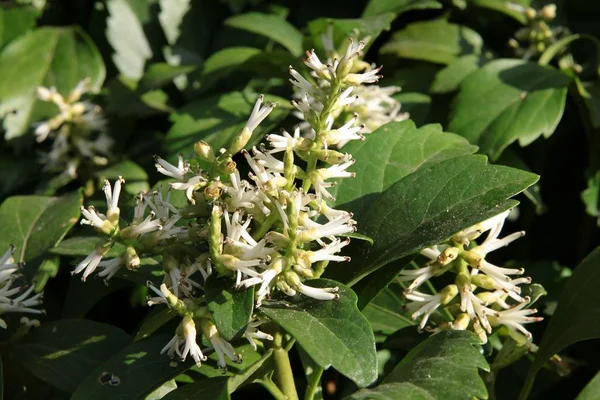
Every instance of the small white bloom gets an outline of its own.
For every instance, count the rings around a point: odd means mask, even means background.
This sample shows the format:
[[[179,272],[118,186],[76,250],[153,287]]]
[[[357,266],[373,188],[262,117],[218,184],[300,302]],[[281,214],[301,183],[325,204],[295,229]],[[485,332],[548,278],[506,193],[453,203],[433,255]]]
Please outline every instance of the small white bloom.
[[[202,330],[204,335],[211,343],[215,352],[216,352],[218,359],[218,366],[221,368],[226,368],[226,363],[224,357],[225,355],[231,360],[237,363],[241,363],[242,361],[241,356],[235,353],[235,351],[231,344],[221,337],[216,327],[212,322],[204,320],[202,323]]]
[[[256,102],[254,106],[251,114],[244,128],[248,130],[251,134],[261,122],[266,119],[276,106],[276,103],[265,103],[263,107],[264,96],[260,95]]]
[[[339,293],[338,295],[339,287],[327,288],[316,288],[312,287],[299,283],[294,289],[306,296],[313,298],[317,300],[334,300],[339,298]]]
[[[79,263],[71,273],[71,275],[79,274],[83,271],[81,280],[85,281],[90,274],[94,272],[94,271],[98,266],[102,259],[103,255],[96,250],[95,250],[86,257],[86,258]]]
[[[255,339],[264,340],[268,340],[273,341],[273,336],[258,330],[258,327],[266,321],[254,318],[249,322],[244,335],[245,337],[256,352],[257,348]]]
[[[532,337],[531,333],[524,328],[523,325],[528,323],[537,322],[544,319],[541,317],[531,317],[530,315],[534,314],[538,311],[535,309],[524,309],[524,307],[530,303],[530,299],[526,296],[521,303],[509,309],[497,312],[493,315],[489,317],[490,324],[493,326],[503,325],[516,332],[517,331],[523,334],[529,339]]]

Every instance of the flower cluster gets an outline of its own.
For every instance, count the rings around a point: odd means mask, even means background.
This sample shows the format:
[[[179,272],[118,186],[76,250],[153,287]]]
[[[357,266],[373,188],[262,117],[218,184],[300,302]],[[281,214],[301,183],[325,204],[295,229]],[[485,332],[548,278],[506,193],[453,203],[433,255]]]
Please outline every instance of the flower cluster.
[[[88,101],[81,101],[82,96],[90,91],[90,79],[85,79],[77,84],[65,99],[55,88],[38,87],[37,93],[40,100],[52,103],[58,108],[58,114],[49,120],[35,124],[35,134],[37,142],[43,142],[50,137],[53,141],[49,152],[41,152],[41,161],[47,171],[52,172],[61,172],[68,177],[75,178],[81,165],[86,164],[92,166],[103,166],[107,164],[113,142],[106,132],[106,121],[99,106],[93,104]]]
[[[552,4],[548,4],[538,11],[530,7],[524,7],[520,5],[509,3],[512,9],[524,15],[527,20],[527,25],[521,28],[515,33],[515,37],[510,39],[508,43],[511,48],[513,48],[517,56],[526,59],[534,59],[540,56],[548,47],[562,38],[568,33],[568,29],[562,26],[552,27],[549,25],[556,17],[556,5]]]
[[[0,258],[0,315],[11,312],[15,312],[33,314],[43,314],[44,310],[33,308],[42,304],[42,293],[33,294],[34,286],[20,286],[16,283],[22,278],[19,272],[21,265],[15,262],[13,255],[15,247],[11,246]],[[38,320],[30,320],[24,317],[21,322],[29,326],[39,326]],[[0,327],[6,329],[8,324],[0,317]]]
[[[540,321],[542,317],[532,317],[538,310],[525,308],[532,299],[521,296],[521,285],[531,283],[531,278],[523,277],[524,269],[503,268],[492,264],[486,259],[488,254],[509,244],[520,237],[524,236],[524,232],[516,232],[503,238],[499,238],[505,220],[509,214],[509,210],[459,233],[444,243],[422,250],[421,254],[430,260],[422,268],[401,271],[399,279],[410,283],[403,294],[410,302],[407,306],[412,313],[412,319],[420,319],[419,329],[424,329],[431,315],[440,307],[445,307],[454,320],[442,324],[436,329],[473,330],[483,342],[487,342],[487,335],[491,334],[493,327],[506,327],[510,333],[517,337],[521,334],[531,341],[531,334],[522,326],[528,323]],[[431,278],[442,275],[448,271],[456,274],[453,284],[448,285],[436,294],[423,293],[417,290],[422,284]],[[478,244],[473,241],[488,231],[485,241]]]
[[[221,337],[201,294],[209,276],[214,274],[230,278],[232,287],[241,290],[254,286],[256,308],[275,292],[290,296],[302,295],[324,301],[338,299],[338,287],[316,288],[304,282],[308,279],[320,277],[329,262],[343,262],[350,258],[339,254],[350,241],[346,236],[356,229],[351,213],[332,208],[328,202],[334,200],[334,179],[354,177],[352,156],[333,149],[351,140],[364,140],[357,116],[336,125],[343,108],[360,99],[352,91],[366,83],[378,81],[380,68],[357,67],[365,64],[360,58],[364,43],[351,40],[342,56],[323,65],[314,52],[309,52],[305,63],[319,78],[319,84],[312,84],[294,68],[290,69],[292,83],[300,90],[301,96],[292,102],[310,126],[312,134],[304,137],[298,128],[291,134],[284,130],[266,136],[268,144],[245,150],[254,131],[269,115],[276,105],[259,96],[247,122],[230,146],[217,151],[201,140],[193,146],[198,159],[186,160],[181,154],[175,164],[155,155],[157,171],[172,180],[167,191],[138,194],[132,220],[124,221],[118,205],[123,179],[119,178],[113,185],[105,181],[106,212],[102,213],[93,207],[82,208],[83,223],[92,226],[102,237],[94,251],[75,267],[73,274],[81,273],[83,281],[98,269],[98,276],[108,280],[124,268],[135,270],[140,267],[142,256],[161,256],[164,275],[162,283],[147,283],[151,294],[147,304],[166,304],[182,318],[172,339],[162,351],[184,360],[189,355],[198,364],[206,358],[199,346],[199,335],[203,335],[211,344],[218,357],[220,366],[225,367],[225,358],[240,361],[231,345]],[[256,347],[255,339],[270,340],[270,335],[257,329],[262,322],[254,316],[243,335]],[[124,251],[115,258],[103,259],[116,242],[124,245]],[[176,207],[170,200],[177,191],[188,201],[184,207]],[[235,162],[246,162],[249,172],[245,177]]]
[[[409,114],[400,112],[401,104],[391,96],[400,91],[400,87],[395,86],[383,87],[364,84],[377,82],[380,78],[379,72],[381,68],[367,63],[356,57],[351,64],[345,66],[348,70],[347,81],[352,83],[341,95],[336,105],[331,111],[327,123],[330,131],[337,121],[342,127],[350,123],[354,125],[362,125],[361,133],[369,133],[391,121],[402,121],[409,118]],[[326,89],[330,86],[331,68],[335,68],[339,61],[350,54],[360,54],[370,39],[369,36],[358,41],[358,32],[356,32],[352,41],[348,42],[338,51],[334,45],[333,26],[329,25],[327,33],[321,34],[321,40],[327,56],[323,63],[316,55],[314,50],[308,51],[305,63],[312,69],[311,76],[317,81],[314,85],[306,80],[293,78],[296,100],[310,109],[319,110],[323,105],[313,93],[317,88]],[[312,124],[307,118],[305,111],[301,109],[294,115],[305,122],[299,124],[300,129],[307,137],[313,137],[315,133]],[[343,139],[334,145],[340,149],[348,140]],[[292,69],[292,76],[298,74]]]

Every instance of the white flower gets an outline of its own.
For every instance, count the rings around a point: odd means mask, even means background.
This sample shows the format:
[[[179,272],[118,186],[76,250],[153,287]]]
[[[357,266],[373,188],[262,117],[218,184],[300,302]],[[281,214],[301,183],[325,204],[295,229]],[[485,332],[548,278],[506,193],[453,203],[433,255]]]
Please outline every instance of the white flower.
[[[106,281],[110,280],[118,271],[123,265],[123,262],[120,256],[109,260],[100,261],[97,266],[98,267],[102,268],[102,271],[98,272],[97,276],[100,277],[105,278]]]
[[[509,309],[497,312],[493,315],[489,317],[489,323],[493,326],[503,325],[514,331],[518,331],[524,334],[529,339],[531,338],[532,334],[521,325],[543,320],[543,317],[530,317],[529,315],[537,313],[537,309],[522,309],[530,303],[530,299],[526,296],[521,303]]]
[[[490,235],[497,237],[503,226],[505,221],[509,214],[510,209],[491,218],[462,231],[455,235],[452,239],[454,241],[462,244],[468,246],[471,241],[478,238],[483,233],[491,229]]]
[[[341,249],[350,243],[350,239],[343,241],[336,239],[329,244],[318,250],[314,252],[310,251],[308,253],[310,262],[313,263],[321,261],[334,261],[338,262],[349,261],[351,257],[335,255],[341,251]]]
[[[0,257],[0,286],[5,282],[9,281],[11,277],[19,268],[19,264],[15,263],[14,256],[14,247],[12,244],[7,251]]]
[[[30,296],[34,289],[33,285],[25,289],[25,287],[18,287],[12,288],[13,280],[9,280],[0,290],[0,315],[5,313],[14,312],[34,314],[44,314],[46,311],[33,308],[42,304],[42,293],[35,294]],[[0,327],[6,329],[7,325],[5,321],[0,318]],[[17,295],[17,297],[13,298],[10,297]]]
[[[184,181],[186,173],[190,172],[189,165],[188,163],[184,161],[182,154],[178,154],[178,162],[177,166],[175,166],[158,156],[154,156],[156,162],[155,166],[158,172],[166,176],[176,179],[180,181]]]
[[[430,263],[424,267],[416,269],[403,269],[399,274],[397,278],[398,281],[413,281],[406,290],[407,293],[409,293],[420,286],[431,277],[435,276],[436,272],[438,272],[439,268],[436,264]]]
[[[241,356],[235,353],[235,351],[231,344],[221,337],[216,327],[212,322],[203,319],[202,324],[202,331],[206,338],[211,342],[212,346],[218,357],[218,366],[221,368],[226,368],[224,356],[227,356],[231,360],[237,363],[241,363],[242,361]]]
[[[245,337],[256,352],[257,348],[255,339],[266,340],[273,341],[273,336],[258,330],[258,326],[264,323],[265,321],[254,318],[249,322],[244,334]]]
[[[171,358],[175,354],[177,354],[183,362],[189,354],[194,360],[197,366],[201,366],[201,362],[206,360],[206,356],[202,352],[196,341],[197,334],[195,324],[192,318],[185,316],[177,330],[179,331],[174,336],[161,351],[161,355],[166,352]],[[181,336],[179,333],[181,330]]]
[[[264,96],[260,95],[256,102],[254,106],[251,114],[245,126],[245,130],[246,128],[251,134],[261,122],[266,119],[276,106],[276,103],[265,103],[264,106],[262,104],[264,100]]]
[[[102,259],[103,254],[96,249],[91,253],[83,260],[79,263],[71,273],[71,275],[79,274],[83,271],[81,280],[85,281],[90,274],[94,272],[94,271],[99,265]]]
[[[294,289],[306,296],[313,298],[317,300],[333,300],[339,298],[339,294],[336,293],[339,291],[339,287],[327,288],[316,288],[312,287],[299,283]]]
[[[320,239],[324,237],[330,237],[350,233],[355,231],[355,221],[351,219],[353,214],[347,213],[348,214],[343,214],[336,218],[331,220],[324,224],[319,224],[315,222],[299,233],[297,239],[300,242],[304,243]]]

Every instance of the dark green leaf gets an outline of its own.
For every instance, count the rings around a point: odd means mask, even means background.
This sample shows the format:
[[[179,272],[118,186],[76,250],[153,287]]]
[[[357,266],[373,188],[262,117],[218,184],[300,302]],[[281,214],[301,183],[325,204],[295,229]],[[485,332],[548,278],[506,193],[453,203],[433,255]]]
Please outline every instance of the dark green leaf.
[[[35,27],[37,16],[38,18],[39,13],[35,8],[27,6],[17,7],[0,8],[0,27],[2,28],[0,32],[0,49],[6,45],[11,41],[24,34]]]
[[[188,104],[171,115],[172,127],[167,134],[165,145],[168,154],[174,156],[179,153],[193,155],[192,147],[197,140],[203,140],[211,144],[215,151],[228,145],[233,138],[240,133],[250,114],[256,98],[250,99],[240,92],[232,92],[222,95],[218,95]],[[262,133],[269,131],[271,125],[281,121],[287,114],[287,110],[282,107],[277,107],[269,116],[266,121],[257,128],[254,134],[256,138],[261,137]],[[286,100],[270,96],[269,101],[277,101],[281,104],[285,104]]]
[[[437,93],[441,94],[456,91],[463,80],[472,73],[476,71],[483,63],[483,59],[480,55],[474,54],[469,54],[456,58],[444,68],[438,72],[433,83],[432,84],[430,90],[433,93]]]
[[[246,14],[238,15],[229,18],[224,22],[228,26],[247,31],[264,36],[280,44],[290,51],[294,56],[300,56],[303,52],[302,35],[292,24],[277,16],[255,12],[251,12]]]
[[[218,51],[214,53],[204,62],[202,72],[200,78],[202,90],[207,90],[217,84],[220,80],[225,78],[246,62],[256,56],[263,52],[258,49],[250,47],[230,47]]]
[[[535,304],[538,299],[543,296],[547,295],[546,289],[541,285],[537,283],[535,283],[522,287],[522,296],[531,298],[529,305]]]
[[[89,279],[85,282],[81,281],[80,276],[73,276],[69,283],[69,286],[66,293],[66,297],[62,311],[62,318],[82,318],[101,300],[114,292],[131,286],[129,282],[119,279],[112,279],[108,284],[100,279]]]
[[[367,43],[367,48],[382,32],[390,29],[391,23],[396,17],[395,13],[388,12],[379,15],[367,16],[363,18],[351,19],[343,19],[321,18],[311,21],[308,25],[309,31],[314,43],[321,48],[321,41],[319,36],[327,32],[329,26],[332,25],[334,29],[334,44],[338,45],[345,40],[357,30],[359,33],[359,38],[370,37],[369,43]]]
[[[299,344],[319,366],[325,369],[331,366],[361,387],[372,383],[377,377],[377,365],[374,336],[370,326],[365,317],[361,315],[356,305],[357,299],[353,291],[337,282],[325,279],[305,281],[306,285],[319,288],[339,286],[339,300],[326,301],[316,300],[300,294],[287,301],[265,301],[259,310],[279,325],[295,338]]]
[[[401,103],[402,110],[400,111],[409,113],[410,120],[414,122],[417,126],[421,126],[426,122],[430,109],[432,100],[430,96],[422,93],[410,92],[404,92],[404,91],[391,96]]]
[[[532,172],[531,169],[516,152],[509,148],[504,150],[496,163],[530,172]],[[546,212],[546,205],[545,205],[541,195],[541,186],[539,182],[524,190],[524,195],[534,204],[536,214],[540,215]]]
[[[445,160],[474,153],[478,149],[459,136],[449,133],[443,132],[440,125],[427,125],[417,129],[413,121],[408,120],[400,122],[392,122],[383,126],[367,136],[366,141],[355,141],[348,144],[344,150],[352,154],[356,161],[352,169],[361,173],[355,179],[343,179],[330,191],[336,198],[336,204],[342,209],[353,212],[358,217],[371,203],[378,195],[403,178],[420,169],[428,168]],[[364,234],[362,225],[358,225],[360,231]]]
[[[590,121],[595,129],[600,127],[600,81],[596,81],[589,83],[584,84],[585,90],[589,96],[584,97],[584,101],[587,108],[588,108]]]
[[[412,23],[402,30],[395,33],[389,41],[383,45],[380,52],[384,54],[392,53],[400,57],[428,61],[441,64],[449,64],[457,57],[465,54],[480,53],[483,41],[478,33],[467,27],[449,23],[444,19]]]
[[[37,108],[36,103],[37,99],[36,90],[38,86],[55,86],[61,94],[67,94],[83,79],[90,77],[92,88],[100,89],[105,77],[105,69],[101,56],[92,41],[82,30],[74,28],[65,28],[45,27],[36,30],[11,42],[0,52],[0,100],[0,118],[4,117],[5,138],[9,140],[25,134],[32,123],[43,116],[36,114]]]
[[[470,3],[477,6],[487,8],[498,11],[515,19],[523,24],[527,24],[527,19],[523,12],[520,11],[512,5],[515,4],[522,6],[525,8],[529,6],[532,0],[515,0],[510,2],[503,0],[466,0]]]
[[[99,237],[78,236],[71,237],[62,241],[55,247],[50,249],[50,252],[54,254],[70,256],[87,256],[94,250],[100,241]],[[125,251],[125,246],[119,243],[115,243],[105,256],[107,258],[117,257]]]
[[[538,176],[522,171],[502,166],[488,165],[486,157],[475,155],[451,158],[427,168],[422,168],[398,181],[378,197],[374,197],[367,208],[362,212],[357,219],[361,232],[373,238],[375,244],[371,246],[356,246],[348,253],[352,258],[350,265],[326,271],[333,279],[353,284],[371,272],[390,262],[413,253],[422,248],[439,243],[459,231],[491,217],[515,206],[518,202],[508,199],[537,181]]]
[[[143,25],[133,8],[133,2],[125,0],[108,0],[107,5],[109,15],[106,26],[106,38],[113,47],[114,53],[112,58],[115,65],[121,74],[126,77],[135,80],[140,79],[143,75],[146,61],[152,57],[153,53],[145,34]]]
[[[229,391],[232,392],[245,385],[262,379],[274,369],[272,359],[273,350],[269,349],[259,360],[254,362],[248,367],[242,370],[229,378]]]
[[[581,198],[584,203],[586,208],[586,212],[591,216],[597,218],[597,224],[600,224],[600,171],[597,171],[592,177],[588,179],[587,187],[581,194]]]
[[[167,400],[192,400],[196,399],[217,400],[226,400],[230,399],[227,386],[228,384],[228,377],[216,377],[214,378],[206,379],[186,385],[171,392],[162,399]]]
[[[220,278],[215,273],[207,279],[205,286],[205,291],[208,308],[217,327],[221,336],[228,341],[239,335],[245,330],[252,315],[254,303],[254,289],[235,289],[233,280],[225,277]]]
[[[170,336],[158,335],[151,338],[134,343],[122,349],[92,371],[87,376],[79,385],[70,400],[121,399],[131,400],[142,399],[164,383],[174,378],[194,365],[190,358],[184,363],[178,363],[176,367],[170,366],[171,362],[168,356],[159,352],[170,340]],[[108,376],[105,374],[111,374],[115,383],[118,379],[118,384],[111,384],[99,378]]]
[[[24,341],[14,346],[14,355],[22,364],[26,368],[39,378],[59,389],[69,393],[73,392],[84,378],[113,354],[129,344],[131,339],[125,332],[113,326],[99,323],[88,320],[66,319],[53,322],[45,323],[39,328],[31,332]]]
[[[0,206],[0,249],[7,249],[12,244],[16,246],[15,259],[19,262],[32,262],[46,251],[60,242],[74,224],[78,221],[82,199],[81,193],[78,191],[59,197],[25,196],[16,196],[6,199]]]
[[[423,389],[418,386],[408,383],[389,383],[380,385],[372,389],[363,389],[351,395],[347,400],[394,400],[398,399],[417,400],[431,400],[435,399],[424,389]]]
[[[139,83],[138,90],[144,92],[162,87],[173,81],[174,78],[180,75],[184,75],[193,71],[198,67],[192,65],[172,66],[166,63],[155,63],[150,65],[142,77]]]
[[[546,329],[535,358],[529,370],[527,380],[520,397],[525,399],[531,389],[536,374],[550,357],[572,344],[581,341],[600,337],[600,326],[594,316],[598,314],[600,302],[600,292],[597,287],[600,283],[600,248],[595,248],[574,270],[573,274],[567,283],[561,295],[555,312]]]
[[[358,303],[359,310],[362,310],[389,285],[402,269],[410,263],[413,257],[409,256],[392,262],[384,266],[353,285],[353,289],[359,298]]]
[[[584,388],[579,394],[575,400],[600,400],[600,373],[597,373],[592,380],[591,379]]]
[[[138,85],[136,81],[123,75],[109,81],[108,86],[108,98],[107,110],[119,116],[132,116],[145,117],[156,114],[164,113],[173,111],[168,104],[168,95],[163,91],[159,89],[143,92],[138,89]]]
[[[144,400],[160,400],[164,398],[168,394],[172,392],[178,388],[178,386],[174,379],[173,379],[166,382],[152,392],[146,396]]]
[[[261,356],[258,352],[254,350],[250,344],[235,346],[236,353],[240,355],[242,362],[240,363],[234,362],[225,356],[226,370],[221,369],[217,365],[217,356],[214,352],[209,355],[207,361],[203,362],[200,367],[194,366],[186,373],[187,380],[198,380],[197,373],[202,377],[206,377],[210,378],[214,377],[227,376],[236,377],[241,374],[245,374],[255,367],[255,364],[266,361],[266,358]],[[232,380],[231,392],[235,388],[237,384],[242,385],[245,378],[239,379],[234,377]]]
[[[397,398],[413,398],[404,396],[404,390],[408,390],[407,395],[420,394],[417,398],[457,400],[461,399],[470,400],[474,398],[487,399],[487,390],[478,370],[489,371],[489,367],[481,352],[479,339],[472,333],[467,331],[444,331],[432,336],[410,351],[384,380],[383,384],[400,383],[404,385],[396,394]],[[415,386],[421,390],[415,390]]]
[[[167,307],[154,307],[146,317],[139,328],[134,338],[134,342],[150,337],[151,335],[175,317],[177,313]]]
[[[482,152],[490,155],[493,160],[497,159],[504,149],[517,139],[522,147],[530,144],[540,136],[549,137],[554,131],[563,114],[567,90],[570,81],[569,77],[553,68],[526,61],[513,59],[500,59],[489,63],[462,81],[459,93],[455,101],[448,130],[458,133],[479,146]],[[486,106],[482,107],[484,101]]]
[[[112,180],[116,179],[120,176],[124,178],[127,181],[148,181],[148,176],[145,170],[140,166],[134,162],[129,160],[124,160],[102,170],[95,172],[95,176],[101,179],[105,179]]]
[[[367,5],[363,13],[363,17],[371,16],[389,12],[393,12],[399,14],[412,10],[419,9],[438,9],[443,6],[437,1],[433,0],[370,0]]]
[[[397,283],[393,283],[386,288],[366,306],[362,312],[369,321],[374,331],[380,333],[387,335],[391,334],[404,327],[415,325],[415,322],[410,319],[408,312],[402,312],[407,302],[403,295],[403,288]]]

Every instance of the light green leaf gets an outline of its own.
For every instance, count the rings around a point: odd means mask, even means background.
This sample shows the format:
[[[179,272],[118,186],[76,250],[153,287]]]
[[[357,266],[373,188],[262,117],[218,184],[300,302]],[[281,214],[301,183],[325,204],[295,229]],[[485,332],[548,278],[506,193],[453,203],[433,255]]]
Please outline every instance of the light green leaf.
[[[225,277],[220,278],[216,274],[212,274],[207,280],[205,284],[205,291],[208,308],[217,327],[221,336],[226,340],[230,341],[235,337],[239,336],[247,326],[252,314],[254,306],[254,292],[253,288],[247,289],[234,289],[234,284],[232,279]]]
[[[422,248],[436,244],[450,237],[457,232],[513,207],[519,203],[508,199],[537,181],[538,176],[530,173],[502,166],[488,165],[486,157],[474,155],[451,158],[427,168],[421,168],[397,182],[378,197],[373,196],[368,208],[357,217],[358,225],[363,233],[373,238],[375,244],[371,246],[359,245],[353,247],[348,254],[353,260],[343,268],[326,270],[328,277],[347,283],[353,284],[387,263],[414,253]]]
[[[489,367],[481,351],[479,339],[472,333],[467,331],[443,331],[430,337],[410,351],[384,380],[384,384],[398,383],[402,385],[396,393],[396,398],[440,399],[457,400],[470,400],[474,398],[487,399],[488,395],[487,390],[478,370],[489,371]]]
[[[247,31],[264,36],[280,44],[290,51],[294,56],[300,56],[303,52],[303,47],[302,42],[303,36],[292,24],[277,16],[255,12],[251,12],[246,14],[238,15],[229,18],[225,21],[225,25],[235,28]]]
[[[215,378],[205,379],[189,384],[188,384],[173,391],[163,398],[165,400],[188,400],[195,399],[218,400],[227,400],[230,398],[227,387],[228,381],[228,377],[213,377]]]
[[[38,293],[42,291],[51,277],[52,278],[55,278],[58,273],[60,265],[60,257],[56,256],[47,256],[41,263],[34,275],[32,282],[34,282],[34,291]]]
[[[455,101],[448,129],[465,137],[472,143],[478,145],[483,153],[488,154],[493,160],[497,159],[504,149],[517,139],[521,146],[526,146],[542,135],[547,138],[553,133],[561,118],[563,113],[570,77],[550,67],[542,66],[532,62],[514,59],[500,59],[491,62],[466,78],[461,84],[459,93]]]
[[[202,71],[200,77],[200,83],[202,90],[207,90],[217,84],[220,80],[225,78],[246,62],[256,56],[263,52],[258,49],[250,47],[229,47],[215,52],[204,62]],[[268,57],[272,56],[269,52]]]
[[[131,339],[126,333],[116,327],[87,320],[69,319],[52,322],[47,322],[27,335],[25,340],[14,345],[14,357],[21,362],[23,366],[39,378],[57,388],[68,393],[72,393],[87,375],[106,360],[113,354],[129,344]]]
[[[329,301],[316,300],[300,294],[292,298],[288,301],[282,300],[265,301],[259,310],[279,325],[295,338],[297,342],[319,366],[325,369],[331,366],[361,387],[368,385],[377,378],[377,365],[374,336],[370,326],[365,317],[361,315],[356,305],[357,299],[353,291],[337,282],[325,279],[305,281],[306,285],[319,288],[326,287],[339,287],[340,299]]]
[[[133,116],[144,117],[174,111],[168,104],[168,96],[164,91],[157,89],[144,92],[138,89],[138,82],[124,76],[120,76],[109,81],[108,85],[107,106],[108,111],[119,116]]]
[[[468,76],[477,70],[483,63],[483,58],[476,54],[469,54],[456,58],[436,74],[435,79],[431,86],[430,92],[440,94],[452,92],[457,90],[461,82]]]
[[[27,196],[16,196],[6,199],[0,206],[0,249],[7,249],[11,244],[15,245],[15,261],[20,262],[26,261],[35,265],[35,259],[41,256],[49,249],[57,245],[78,220],[82,198],[81,193],[78,191],[59,197]]]
[[[240,92],[231,92],[226,94],[218,95],[190,103],[173,113],[170,118],[173,124],[167,135],[165,142],[165,147],[168,155],[175,157],[179,152],[189,156],[193,154],[193,144],[200,139],[209,143],[216,151],[222,147],[227,147],[231,140],[241,132],[250,114],[256,98],[249,98]],[[288,110],[280,106],[276,108],[262,124],[255,130],[253,142],[271,129],[287,115]],[[268,96],[269,101],[277,101],[281,104],[285,104],[286,100],[272,96]]]
[[[260,359],[254,362],[249,366],[230,377],[228,382],[229,392],[232,393],[242,386],[264,379],[265,375],[269,375],[274,368],[272,354],[273,356],[273,350],[269,349]]]
[[[436,399],[430,395],[427,391],[415,385],[404,383],[389,383],[387,384],[383,384],[371,389],[363,389],[351,395],[347,400],[395,400],[400,398],[410,400],[432,400]]]
[[[127,181],[148,181],[148,176],[145,170],[141,166],[130,160],[123,160],[102,170],[95,172],[95,175],[100,179],[114,180],[121,176]]]
[[[597,171],[592,177],[588,179],[587,187],[581,194],[581,198],[584,203],[586,207],[586,211],[589,215],[597,218],[597,224],[600,225],[600,207],[599,209],[600,201],[600,171]]]
[[[91,39],[79,28],[64,28],[47,27],[37,29],[13,41],[0,52],[0,100],[0,118],[4,117],[5,136],[8,141],[26,133],[32,122],[47,116],[41,114],[37,101],[36,89],[40,86],[55,86],[61,94],[66,95],[83,79],[90,78],[92,87],[96,90],[100,88],[105,78],[105,69],[101,56]]]
[[[597,373],[592,380],[591,379],[584,388],[579,394],[575,400],[600,400],[600,373]]]
[[[85,379],[79,379],[80,384],[72,395],[71,400],[88,400],[115,399],[119,398],[131,400],[142,399],[166,382],[174,378],[194,365],[190,357],[183,363],[178,363],[176,367],[170,366],[171,362],[168,356],[159,352],[167,344],[171,337],[163,335],[158,335],[145,340],[135,342],[116,353],[89,373]],[[118,384],[112,384],[100,379],[103,375],[106,379],[106,374],[111,374],[114,382]]]
[[[94,250],[100,241],[99,237],[79,236],[71,237],[60,242],[57,246],[50,249],[50,253],[69,256],[87,256]],[[119,243],[115,243],[105,256],[107,258],[117,257],[125,251],[125,246]]]
[[[352,212],[358,217],[378,195],[403,178],[422,168],[428,168],[445,160],[474,153],[478,149],[459,136],[454,134],[443,132],[440,125],[427,125],[417,129],[414,122],[410,120],[400,122],[392,122],[387,124],[368,135],[366,141],[353,141],[343,149],[352,154],[355,160],[352,170],[361,172],[355,179],[343,179],[330,191],[336,198],[335,204],[340,208]],[[358,225],[362,234],[362,226]]]
[[[363,13],[363,17],[381,14],[387,12],[392,12],[399,14],[412,10],[423,9],[438,9],[443,7],[438,1],[432,0],[370,0],[367,5]]]
[[[384,54],[394,54],[400,57],[428,61],[441,64],[449,64],[458,56],[471,53],[480,54],[483,42],[478,33],[467,27],[450,23],[443,19],[412,23],[402,30],[395,33],[389,41],[381,47],[380,52]]]
[[[140,79],[143,75],[146,61],[152,57],[152,50],[144,32],[143,25],[134,11],[130,2],[126,0],[108,0],[107,5],[108,11],[110,15],[107,20],[106,36],[114,51],[112,59],[116,67],[123,76],[136,80]]]
[[[24,6],[19,7],[4,7],[0,8],[0,49],[6,45],[11,41],[26,33],[35,27],[37,17],[39,16],[39,12],[34,7]]]
[[[168,394],[172,392],[178,388],[177,382],[173,379],[166,382],[159,387],[148,395],[146,396],[144,400],[160,400],[164,398]]]
[[[535,376],[549,358],[572,344],[585,340],[600,338],[600,326],[594,316],[598,314],[600,302],[600,292],[597,287],[600,283],[600,248],[595,248],[575,269],[562,292],[556,309],[544,334],[534,361],[530,368],[525,385],[519,398],[526,399],[532,386]]]
[[[154,89],[160,88],[171,82],[178,76],[187,74],[195,70],[198,66],[189,65],[172,66],[166,63],[153,63],[148,68],[140,80],[138,87],[139,92],[145,92]]]

